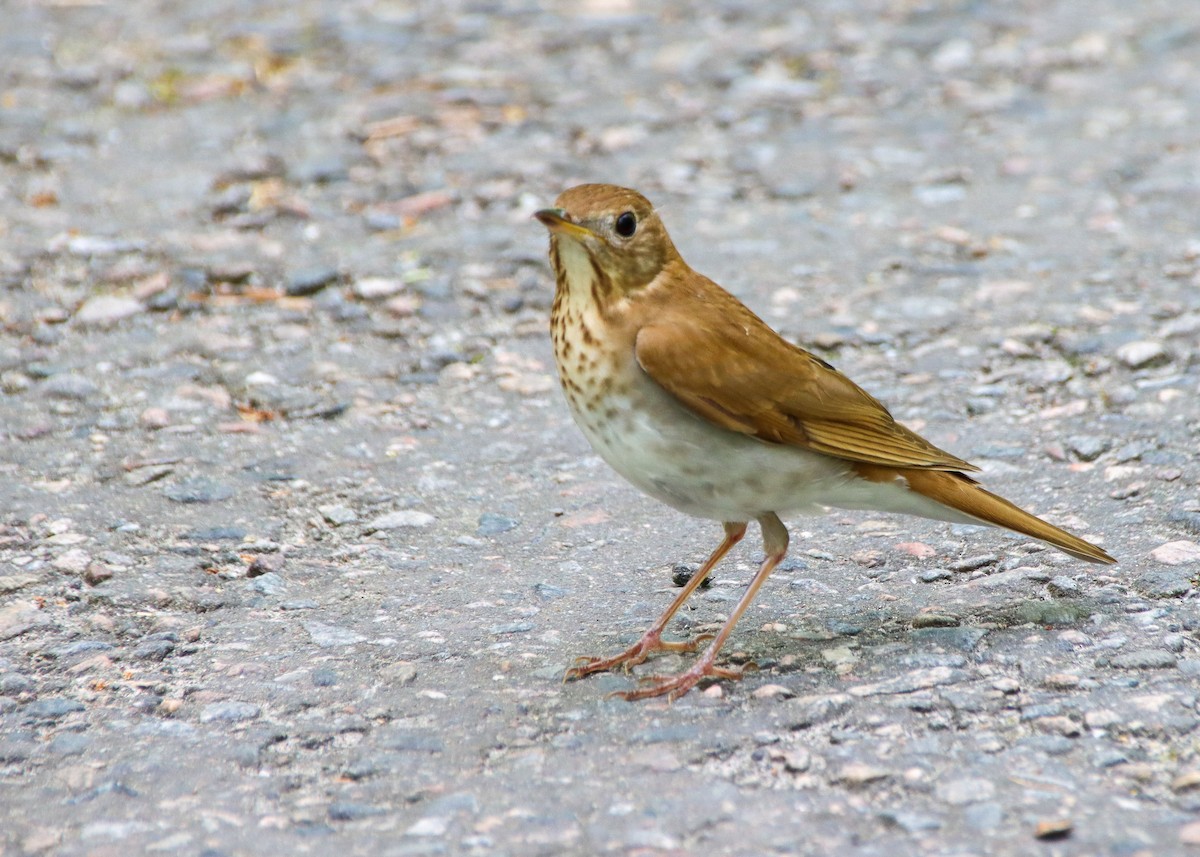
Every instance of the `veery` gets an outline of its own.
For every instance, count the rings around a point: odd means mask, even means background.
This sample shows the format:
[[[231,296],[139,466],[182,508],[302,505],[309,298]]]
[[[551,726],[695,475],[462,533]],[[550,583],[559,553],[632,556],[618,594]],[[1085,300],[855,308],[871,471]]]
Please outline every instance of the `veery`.
[[[819,511],[826,507],[906,513],[934,519],[1002,527],[1039,539],[1077,558],[1098,563],[1116,562],[1104,550],[1032,515],[980,487],[967,473],[979,468],[939,448],[895,421],[886,408],[827,362],[786,341],[732,295],[684,263],[651,202],[631,189],[588,183],[563,192],[552,208],[535,213],[550,232],[550,258],[557,284],[550,323],[557,367],[572,415],[592,446],[616,471],[647,494],[687,514],[723,522],[725,538],[649,631],[628,649],[610,658],[584,658],[566,677],[639,664],[654,650],[696,651],[701,641],[671,642],[661,639],[670,618],[743,535],[750,519],[760,523],[766,557],[733,612],[692,667],[674,676],[654,676],[623,697],[680,696],[705,677],[739,678],[741,672],[717,666],[716,657],[737,622],[788,548],[788,532],[778,515]]]

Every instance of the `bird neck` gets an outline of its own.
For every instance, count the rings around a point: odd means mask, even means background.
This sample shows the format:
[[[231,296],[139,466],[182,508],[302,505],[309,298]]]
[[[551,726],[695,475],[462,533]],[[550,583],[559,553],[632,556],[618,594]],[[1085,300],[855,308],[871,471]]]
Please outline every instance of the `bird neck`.
[[[552,245],[551,260],[555,271],[557,284],[555,299],[555,310],[572,310],[578,314],[597,312],[604,314],[610,305],[620,297],[611,278],[584,247],[577,242],[571,240],[555,239]]]

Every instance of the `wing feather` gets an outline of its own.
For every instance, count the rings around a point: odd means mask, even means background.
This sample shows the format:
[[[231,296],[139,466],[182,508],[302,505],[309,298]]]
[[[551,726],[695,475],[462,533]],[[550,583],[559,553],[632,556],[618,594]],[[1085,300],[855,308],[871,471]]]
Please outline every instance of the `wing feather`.
[[[887,466],[973,472],[979,468],[940,449],[897,422],[882,404],[824,361],[782,339],[746,307],[708,280],[703,300],[712,312],[688,315],[660,306],[653,322],[638,330],[635,347],[636,359],[647,375],[693,412],[719,426],[773,443],[791,445],[853,461]]]

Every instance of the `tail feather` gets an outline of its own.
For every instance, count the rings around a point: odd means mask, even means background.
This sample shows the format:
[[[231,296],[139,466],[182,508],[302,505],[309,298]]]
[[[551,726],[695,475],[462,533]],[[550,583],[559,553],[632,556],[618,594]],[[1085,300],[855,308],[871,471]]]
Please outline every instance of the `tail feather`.
[[[1103,550],[1087,541],[1050,524],[1023,510],[1005,499],[985,490],[969,477],[959,472],[909,469],[895,469],[868,465],[856,467],[860,475],[873,481],[887,481],[903,479],[910,490],[982,523],[1012,530],[1045,542],[1076,558],[1094,563],[1115,564],[1116,560]]]

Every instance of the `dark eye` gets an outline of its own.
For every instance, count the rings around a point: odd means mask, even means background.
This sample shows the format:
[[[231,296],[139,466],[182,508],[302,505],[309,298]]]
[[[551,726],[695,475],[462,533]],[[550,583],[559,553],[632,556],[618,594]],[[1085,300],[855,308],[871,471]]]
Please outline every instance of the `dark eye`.
[[[634,213],[630,211],[626,211],[617,217],[615,224],[615,230],[618,235],[625,238],[629,238],[635,233],[637,226],[637,219]]]

